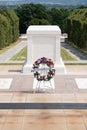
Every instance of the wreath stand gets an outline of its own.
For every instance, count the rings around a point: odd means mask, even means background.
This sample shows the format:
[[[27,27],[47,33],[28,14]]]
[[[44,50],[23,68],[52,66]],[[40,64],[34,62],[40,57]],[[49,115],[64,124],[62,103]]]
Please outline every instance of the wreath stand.
[[[35,78],[34,77],[33,88],[35,94],[35,92],[39,92],[43,91],[43,92],[47,91],[52,90],[52,92],[56,92],[55,91],[54,78],[53,78],[49,81],[39,81]]]
[[[33,87],[34,93],[37,92],[43,92],[51,90],[52,92],[56,92],[55,91],[54,78],[53,77],[48,80],[42,80],[44,79],[40,80],[42,79],[37,80],[37,78],[34,78]],[[40,75],[47,75],[50,69],[53,69],[51,68],[45,64],[40,64],[39,67],[34,68],[34,71],[35,75],[37,71]]]

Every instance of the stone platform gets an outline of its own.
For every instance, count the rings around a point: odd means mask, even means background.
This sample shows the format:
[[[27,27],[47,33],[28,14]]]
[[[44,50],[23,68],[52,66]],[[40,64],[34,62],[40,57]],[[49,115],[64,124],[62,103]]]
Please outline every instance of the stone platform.
[[[78,78],[87,78],[87,75],[57,75],[57,77],[56,75],[54,79],[55,83],[55,93],[70,93],[87,92],[87,89],[79,89],[76,83],[75,79]],[[12,83],[9,89],[0,89],[0,91],[4,91],[19,92],[24,92],[33,93],[33,76],[20,74],[13,74],[15,75],[11,74],[5,74],[7,75],[3,74],[5,75],[0,75],[0,78],[9,78],[13,79]]]
[[[0,103],[3,103],[7,105],[6,103],[14,103],[19,105],[21,103],[27,104],[32,103],[55,103],[57,104],[62,103],[64,104],[69,103],[69,105],[75,103],[80,103],[80,108],[82,103],[87,105],[87,89],[83,90],[78,88],[76,82],[75,83],[75,78],[87,78],[87,74],[85,73],[87,68],[85,67],[81,67],[75,68],[78,66],[72,67],[68,66],[68,71],[69,71],[68,75],[64,76],[65,75],[59,75],[55,76],[55,79],[56,89],[55,93],[37,93],[33,94],[32,86],[33,76],[25,75],[21,74],[20,71],[21,70],[19,66],[0,66],[0,78],[12,78],[12,85],[11,83],[10,89],[0,90]],[[0,109],[0,130],[45,130],[43,129],[48,130],[48,129],[53,130],[79,130],[86,130],[87,128],[87,109],[67,109],[69,108],[63,109],[25,109],[19,108],[21,109],[17,109],[11,108],[13,109]],[[79,72],[75,74],[75,70]],[[70,69],[71,70],[73,74],[70,73]]]

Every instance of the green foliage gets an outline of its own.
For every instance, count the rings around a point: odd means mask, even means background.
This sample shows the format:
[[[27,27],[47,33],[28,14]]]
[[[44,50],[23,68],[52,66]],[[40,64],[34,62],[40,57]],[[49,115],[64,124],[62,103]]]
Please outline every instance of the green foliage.
[[[68,18],[67,23],[67,30],[69,37],[69,41],[73,42],[74,44],[80,48],[87,49],[87,7],[86,9],[82,8],[84,9],[75,9],[72,13]]]
[[[35,18],[30,21],[30,25],[49,25],[50,24],[49,21],[48,21],[45,19],[39,19]]]
[[[34,4],[30,3],[32,4],[26,4],[19,7],[15,10],[19,18],[20,28],[20,33],[25,33],[29,25],[56,25],[61,26],[59,27],[63,30],[61,31],[64,32],[66,31],[67,16],[68,17],[70,11],[66,9],[49,9],[49,10],[44,7],[43,5],[38,4]]]
[[[49,11],[49,12],[52,18],[52,24],[55,25],[59,25],[62,31],[62,32],[66,32],[67,18],[69,15],[70,11],[66,9],[58,9],[54,8]]]
[[[0,49],[7,45],[8,45],[9,39],[9,25],[8,21],[5,16],[4,17],[1,13],[0,15]]]
[[[27,4],[23,5],[17,8],[16,11],[19,18],[19,25],[20,31],[21,33],[25,33],[28,27],[28,26],[32,24],[33,25],[34,24],[35,25],[40,24],[38,25],[45,24],[50,24],[49,20],[48,22],[49,18],[49,17],[46,10],[44,6],[38,4],[34,5],[36,4]]]
[[[17,16],[13,10],[9,9],[1,9],[0,12],[0,49],[3,48],[3,47],[8,45],[17,40],[19,36],[19,20]]]

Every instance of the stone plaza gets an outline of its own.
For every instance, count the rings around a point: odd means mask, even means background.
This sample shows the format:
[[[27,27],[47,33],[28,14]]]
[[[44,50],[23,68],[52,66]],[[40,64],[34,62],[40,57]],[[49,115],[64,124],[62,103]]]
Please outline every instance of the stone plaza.
[[[28,50],[30,54],[29,54],[25,63],[24,74],[20,71],[24,69],[22,65],[0,65],[0,118],[0,130],[46,130],[50,129],[51,130],[77,130],[75,129],[82,130],[87,130],[87,65],[67,65],[61,64],[60,47],[60,43],[58,39],[56,39],[55,35],[59,34],[59,36],[61,32],[59,28],[57,28],[57,31],[51,39],[51,42],[48,36],[47,39],[47,51],[44,53],[43,48],[43,47],[39,50],[40,49],[36,47],[38,46],[43,46],[44,42],[43,40],[42,42],[43,36],[43,32],[40,41],[41,45],[39,45],[38,40],[38,35],[34,34],[31,33],[39,33],[36,31],[30,33],[35,36],[35,38],[33,42],[31,36],[28,37]],[[54,75],[55,89],[55,93],[48,91],[47,90],[43,92],[41,91],[34,93],[33,88],[33,82],[34,78],[32,72],[31,74],[26,72],[27,71],[31,70],[30,68],[35,60],[40,57],[40,53],[41,51],[41,58],[43,55],[45,56],[53,58],[52,59],[57,65],[56,69],[58,69],[58,70],[55,76]],[[58,64],[59,66],[59,64],[63,67],[62,71],[59,71]],[[47,34],[51,35],[49,30],[47,30]],[[58,46],[56,43],[55,41],[58,41]],[[40,33],[44,31],[44,27],[43,29]],[[49,46],[50,42],[51,43],[51,47]],[[50,49],[52,51],[49,53]],[[59,29],[59,33],[57,33],[58,31]],[[57,45],[57,49],[56,51],[56,47]],[[58,51],[58,55],[57,52],[55,52]],[[36,52],[34,51],[37,50]],[[60,73],[59,75],[58,72]]]

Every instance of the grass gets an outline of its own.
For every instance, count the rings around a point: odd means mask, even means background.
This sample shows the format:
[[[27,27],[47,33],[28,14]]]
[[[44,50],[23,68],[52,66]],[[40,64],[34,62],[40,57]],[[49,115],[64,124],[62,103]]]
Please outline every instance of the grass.
[[[14,60],[19,61],[17,60],[21,61],[25,60],[27,56],[27,47],[24,47],[20,52],[13,56],[10,60],[16,61]]]
[[[76,58],[68,53],[62,46],[61,48],[61,55],[63,60],[66,61],[76,61]]]
[[[17,65],[23,65],[23,63],[0,63],[0,66],[6,66],[10,65],[8,66],[12,65],[11,66],[15,65],[19,66]]]
[[[26,59],[27,55],[27,47],[24,47],[20,52],[13,56],[10,60],[16,61],[20,60],[18,61],[22,61]],[[76,59],[71,55],[62,47],[61,50],[61,55],[64,61],[76,61]]]
[[[86,65],[87,67],[87,63],[63,63],[66,65],[82,65],[80,66],[84,65],[82,66]]]

